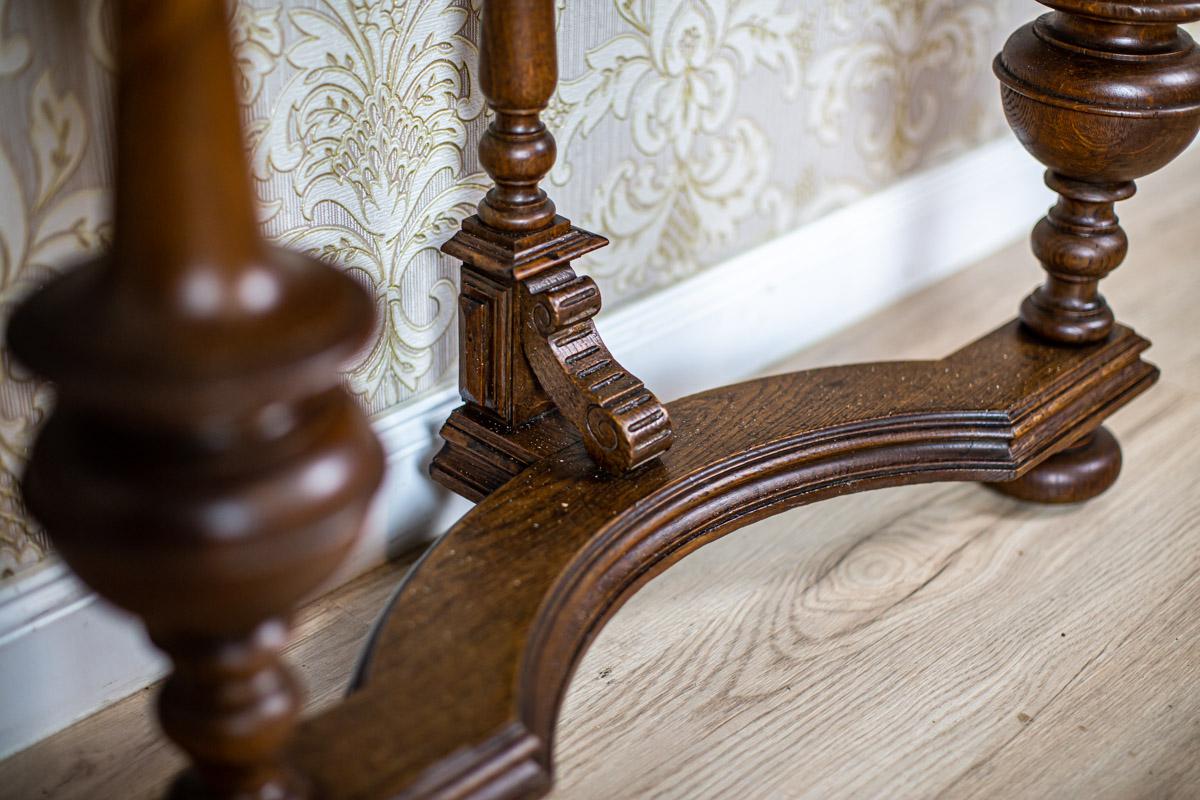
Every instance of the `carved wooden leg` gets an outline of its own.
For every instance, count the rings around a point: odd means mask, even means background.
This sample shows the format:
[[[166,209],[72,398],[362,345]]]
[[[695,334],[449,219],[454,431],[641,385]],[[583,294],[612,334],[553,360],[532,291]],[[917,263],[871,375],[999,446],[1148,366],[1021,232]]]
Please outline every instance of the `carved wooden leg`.
[[[460,299],[460,389],[465,405],[454,413],[441,432],[446,443],[431,467],[433,478],[471,499],[481,499],[534,461],[581,437],[593,459],[610,474],[623,474],[655,458],[670,446],[671,430],[665,409],[637,378],[620,366],[604,344],[591,320],[600,308],[599,290],[589,279],[576,277],[570,261],[607,244],[604,237],[570,226],[538,184],[555,162],[555,141],[539,117],[553,93],[557,78],[553,0],[491,0],[484,3],[480,55],[480,84],[496,116],[479,144],[480,161],[496,184],[443,251],[463,260]]]
[[[57,407],[35,443],[23,487],[28,507],[45,527],[62,557],[97,593],[142,617],[153,641],[171,657],[174,667],[159,700],[162,728],[190,757],[194,768],[176,785],[177,796],[274,800],[305,796],[304,783],[281,762],[300,704],[298,689],[280,658],[292,609],[330,574],[352,545],[382,470],[382,453],[356,403],[341,388],[337,367],[360,347],[372,329],[373,303],[352,280],[325,264],[268,248],[259,238],[241,135],[224,3],[207,0],[124,0],[118,3],[119,53],[115,246],[110,254],[67,273],[31,297],[12,317],[8,341],[18,359],[57,385]]]
[[[1058,203],[1033,231],[1033,250],[1048,273],[1047,281],[1021,305],[1021,320],[1028,329],[1051,341],[1074,347],[1104,340],[1113,329],[1114,315],[1098,289],[1099,281],[1123,262],[1129,245],[1114,210],[1114,204],[1135,194],[1135,180],[1162,168],[1186,148],[1200,128],[1200,49],[1178,25],[1200,19],[1200,6],[1194,3],[1106,2],[1099,0],[1039,0],[1055,10],[1014,33],[995,62],[1008,121],[1025,147],[1048,167],[1047,184],[1060,195]],[[1102,429],[1095,437],[1052,457],[1016,482],[994,485],[1000,491],[1027,500],[1054,502],[1085,500],[1102,493],[1118,478],[1121,451],[1114,438]]]

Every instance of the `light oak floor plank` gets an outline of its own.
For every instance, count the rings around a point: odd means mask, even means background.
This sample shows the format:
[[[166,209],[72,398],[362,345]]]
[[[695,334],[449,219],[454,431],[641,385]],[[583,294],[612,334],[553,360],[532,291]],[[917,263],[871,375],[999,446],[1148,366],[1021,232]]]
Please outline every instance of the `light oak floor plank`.
[[[183,758],[157,734],[153,721],[153,703],[157,687],[150,687],[129,697],[0,763],[0,797],[4,800],[35,800],[42,797],[57,800],[155,799],[183,764]],[[308,693],[307,713],[320,710],[340,698],[372,624],[417,554],[410,554],[378,568],[301,609],[294,626],[294,639],[287,652]]]
[[[1200,447],[1200,313],[1200,150],[1194,150],[1122,208],[1133,245],[1128,263],[1103,285],[1120,318],[1156,342],[1149,358],[1164,367],[1164,381],[1111,420],[1125,448],[1126,472],[1113,491],[1085,506],[1057,510],[1028,506],[970,484],[913,487],[840,498],[762,522],[703,549],[652,582],[613,619],[584,659],[569,692],[559,730],[559,783],[553,798],[978,798],[1200,798],[1200,491]],[[1023,242],[787,360],[776,372],[849,361],[939,357],[1011,318],[1018,301],[1041,277]],[[0,764],[0,798],[152,798],[181,762],[153,733],[148,689]],[[397,561],[306,607],[290,654],[308,686],[313,710],[336,700],[372,621],[408,564]]]
[[[648,586],[617,615],[586,655],[569,693],[559,731],[559,798],[1023,797],[1200,798],[1200,529],[1200,454],[1193,443],[1200,418],[1200,277],[1199,154],[1193,151],[1173,173],[1143,181],[1143,193],[1122,210],[1134,245],[1128,263],[1104,285],[1121,318],[1157,342],[1150,358],[1164,367],[1164,382],[1111,421],[1125,446],[1126,474],[1110,493],[1086,506],[1062,509],[1033,508],[972,485],[903,488],[834,500],[763,522],[699,551]],[[1012,317],[1014,302],[1041,278],[1023,242],[778,365],[778,372],[849,361],[940,356]]]

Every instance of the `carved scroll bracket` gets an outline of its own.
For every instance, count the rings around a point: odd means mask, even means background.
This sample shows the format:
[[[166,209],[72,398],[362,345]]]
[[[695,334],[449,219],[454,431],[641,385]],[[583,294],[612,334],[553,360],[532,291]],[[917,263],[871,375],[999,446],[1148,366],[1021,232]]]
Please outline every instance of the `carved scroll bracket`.
[[[590,456],[609,472],[621,474],[642,465],[666,450],[671,442],[671,428],[665,408],[641,381],[619,365],[605,346],[591,319],[601,308],[601,293],[591,277],[579,277],[566,265],[544,273],[524,285],[522,304],[526,309],[524,345],[528,361],[557,406],[581,434]]]
[[[442,247],[443,252],[462,259],[460,298],[460,392],[466,404],[454,412],[441,431],[445,444],[430,468],[433,478],[469,499],[481,499],[536,461],[582,438],[590,455],[605,471],[619,476],[647,462],[670,447],[671,431],[666,410],[642,383],[617,364],[591,321],[600,308],[600,289],[589,279],[577,278],[569,262],[608,243],[603,237],[574,227],[555,212],[555,205],[538,184],[554,165],[557,145],[540,117],[558,81],[553,0],[508,0],[484,3],[481,20],[479,84],[495,116],[478,144],[480,162],[495,184],[478,205],[478,214],[464,221],[460,232]]]
[[[569,262],[608,243],[605,238],[574,227],[563,217],[555,217],[550,227],[530,233],[498,231],[475,216],[464,221],[462,230],[443,246],[443,251],[463,260],[460,299],[460,390],[466,404],[452,415],[441,433],[447,444],[434,460],[431,472],[439,481],[472,500],[482,498],[535,461],[581,437],[594,460],[608,473],[619,475],[639,467],[666,450],[672,441],[669,419],[660,401],[634,376],[622,367],[604,344],[592,320],[601,307],[600,290],[590,278],[577,277]]]

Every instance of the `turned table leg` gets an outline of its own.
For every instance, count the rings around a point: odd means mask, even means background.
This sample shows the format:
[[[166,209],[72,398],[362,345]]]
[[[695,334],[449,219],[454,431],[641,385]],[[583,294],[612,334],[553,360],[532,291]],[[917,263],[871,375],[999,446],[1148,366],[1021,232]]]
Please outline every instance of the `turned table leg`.
[[[191,768],[176,784],[174,796],[240,800],[290,800],[308,795],[307,785],[283,758],[301,705],[300,693],[282,658],[291,611],[332,573],[354,542],[382,469],[382,453],[357,403],[341,388],[338,367],[355,353],[372,331],[373,302],[352,279],[325,264],[270,248],[260,240],[238,117],[235,76],[224,4],[213,0],[121,0],[117,5],[120,64],[117,97],[116,235],[111,253],[73,270],[36,293],[15,312],[9,330],[10,348],[21,361],[57,386],[57,406],[35,443],[23,485],[25,500],[67,563],[99,594],[138,615],[174,666],[159,699],[159,719],[166,734],[190,756]]]
[[[1021,304],[1021,321],[1032,334],[1067,347],[1085,347],[1106,339],[1114,326],[1114,313],[1098,290],[1100,280],[1124,261],[1129,243],[1114,210],[1116,202],[1134,196],[1135,180],[1162,168],[1186,148],[1200,128],[1200,51],[1179,24],[1200,19],[1200,8],[1194,4],[1076,0],[1039,0],[1055,10],[1014,33],[995,62],[1007,118],[1023,145],[1048,168],[1046,183],[1060,198],[1032,232],[1033,251],[1047,272],[1046,281]],[[992,485],[999,491],[1026,500],[1042,502],[1078,502],[1098,496],[1114,483],[1122,466],[1120,448],[1112,434],[1102,428],[1056,453],[1017,481]]]
[[[483,3],[480,33],[479,84],[495,116],[479,142],[479,160],[495,184],[478,205],[478,214],[463,221],[460,232],[442,246],[443,252],[462,259],[459,305],[459,379],[464,405],[453,413],[441,432],[446,444],[431,465],[432,478],[462,495],[478,501],[530,465],[579,439],[604,472],[622,476],[656,459],[670,447],[673,433],[664,407],[642,381],[618,362],[592,321],[601,309],[601,290],[590,277],[576,275],[571,262],[608,243],[602,236],[571,226],[539,185],[556,161],[556,142],[540,117],[557,85],[554,0],[494,0]]]

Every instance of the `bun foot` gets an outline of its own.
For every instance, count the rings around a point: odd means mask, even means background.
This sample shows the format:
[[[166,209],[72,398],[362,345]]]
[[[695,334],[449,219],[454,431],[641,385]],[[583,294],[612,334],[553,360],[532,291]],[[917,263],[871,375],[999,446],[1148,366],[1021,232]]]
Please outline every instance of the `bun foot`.
[[[997,492],[1030,502],[1060,504],[1084,502],[1100,495],[1114,484],[1121,471],[1122,461],[1121,449],[1116,439],[1108,429],[1101,427],[1075,445],[1050,457],[1020,478],[1010,482],[986,484]]]

